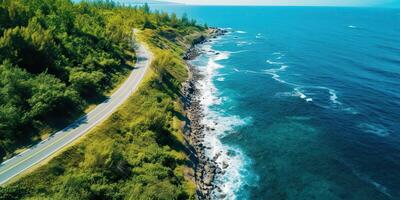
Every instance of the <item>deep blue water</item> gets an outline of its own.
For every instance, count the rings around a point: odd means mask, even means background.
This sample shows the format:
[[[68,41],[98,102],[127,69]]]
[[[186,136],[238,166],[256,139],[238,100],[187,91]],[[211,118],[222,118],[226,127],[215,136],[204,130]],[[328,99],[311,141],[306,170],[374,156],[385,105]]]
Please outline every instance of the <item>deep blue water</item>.
[[[219,151],[226,151],[223,157],[229,165],[225,177],[219,177],[216,182],[228,195],[227,199],[361,199],[400,199],[400,10],[375,8],[329,8],[307,7],[204,7],[174,6],[163,9],[181,14],[185,12],[202,23],[212,26],[230,28],[231,33],[204,46],[205,54],[193,62],[207,76],[200,84],[204,96],[203,103],[207,117],[203,123],[217,128],[208,133],[208,145],[213,145],[210,156]]]

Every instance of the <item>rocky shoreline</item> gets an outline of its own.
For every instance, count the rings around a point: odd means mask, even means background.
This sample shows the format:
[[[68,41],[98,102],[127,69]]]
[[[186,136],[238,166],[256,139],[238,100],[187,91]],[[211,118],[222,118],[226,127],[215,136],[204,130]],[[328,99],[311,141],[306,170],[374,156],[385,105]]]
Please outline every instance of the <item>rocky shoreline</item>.
[[[201,49],[198,48],[198,45],[209,41],[209,39],[219,37],[226,34],[227,30],[216,28],[210,28],[207,37],[202,36],[199,40],[195,41],[192,46],[183,57],[186,61],[189,71],[189,78],[183,86],[183,101],[187,117],[189,120],[185,127],[185,136],[189,143],[195,155],[192,155],[192,160],[195,166],[195,180],[197,187],[197,199],[206,200],[211,199],[212,192],[214,189],[220,192],[220,198],[225,198],[224,194],[221,194],[221,189],[213,183],[216,175],[224,173],[222,168],[217,165],[216,161],[220,155],[216,154],[213,158],[209,158],[205,153],[206,148],[203,144],[205,135],[204,130],[211,129],[213,128],[207,127],[201,123],[202,118],[204,117],[203,110],[200,104],[200,91],[196,86],[198,81],[203,78],[198,70],[187,61],[189,61],[194,59],[202,53]],[[226,166],[222,166],[223,169]]]

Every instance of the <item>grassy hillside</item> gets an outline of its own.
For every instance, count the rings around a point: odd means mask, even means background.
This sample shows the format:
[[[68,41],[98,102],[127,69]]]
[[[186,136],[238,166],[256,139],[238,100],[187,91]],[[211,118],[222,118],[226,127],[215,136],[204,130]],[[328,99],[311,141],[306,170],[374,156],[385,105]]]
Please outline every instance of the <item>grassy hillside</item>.
[[[181,128],[183,117],[180,99],[180,86],[187,76],[185,64],[181,58],[184,51],[191,43],[205,29],[192,22],[162,13],[149,13],[148,8],[128,8],[116,7],[109,4],[88,4],[70,5],[72,10],[77,9],[83,5],[106,21],[103,23],[113,26],[112,30],[121,30],[120,35],[128,37],[133,27],[142,29],[139,34],[139,39],[147,44],[153,52],[155,57],[148,75],[136,93],[108,119],[72,146],[61,152],[47,163],[32,172],[5,186],[0,188],[0,199],[135,199],[194,199],[195,191],[195,185],[191,178],[193,174]],[[36,75],[30,74],[34,77],[41,76],[50,76],[56,79],[56,75],[49,75],[49,70]],[[17,69],[26,73],[30,73],[14,65],[13,70]],[[71,87],[66,82],[64,87]]]
[[[30,144],[61,128],[83,114],[84,110],[94,103],[100,102],[106,93],[110,91],[124,79],[133,65],[134,55],[131,46],[132,28],[148,29],[172,42],[177,38],[188,34],[192,31],[202,29],[185,18],[179,19],[175,16],[170,16],[164,13],[150,13],[148,7],[122,8],[109,1],[84,2],[75,4],[68,0],[3,0],[0,4],[0,160],[5,156],[10,157],[18,147]]]

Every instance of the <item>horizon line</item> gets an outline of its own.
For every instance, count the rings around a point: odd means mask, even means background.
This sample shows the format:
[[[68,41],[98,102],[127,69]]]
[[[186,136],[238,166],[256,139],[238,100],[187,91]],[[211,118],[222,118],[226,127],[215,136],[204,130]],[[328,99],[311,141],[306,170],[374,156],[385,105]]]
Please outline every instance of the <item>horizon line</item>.
[[[395,9],[399,9],[400,7],[394,7],[382,5],[363,5],[365,6],[359,5],[282,5],[278,5],[258,4],[200,4],[186,3],[182,3],[170,2],[166,1],[165,4],[163,3],[148,3],[149,5],[168,5],[168,4],[176,6],[208,6],[213,7],[211,6],[220,7],[224,6],[227,7],[317,7],[346,8],[384,8]],[[142,3],[137,3],[140,4],[144,4]]]

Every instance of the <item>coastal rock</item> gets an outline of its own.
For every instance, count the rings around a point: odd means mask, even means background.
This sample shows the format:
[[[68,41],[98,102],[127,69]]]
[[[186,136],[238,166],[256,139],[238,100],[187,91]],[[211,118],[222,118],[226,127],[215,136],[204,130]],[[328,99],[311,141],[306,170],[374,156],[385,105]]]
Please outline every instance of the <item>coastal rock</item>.
[[[225,161],[223,161],[222,166],[223,169],[225,169],[229,167],[229,164]]]
[[[204,184],[208,186],[211,186],[212,179],[209,177],[208,177],[204,180]]]
[[[216,161],[222,154],[218,153],[212,158],[207,157],[205,151],[207,149],[211,149],[211,147],[204,145],[205,131],[215,131],[214,127],[206,126],[201,122],[204,116],[203,109],[200,103],[200,91],[196,86],[199,80],[203,78],[203,77],[196,68],[187,63],[189,70],[189,80],[182,85],[182,93],[183,95],[182,100],[188,121],[185,125],[185,134],[186,140],[190,142],[191,148],[194,151],[191,159],[195,167],[195,179],[197,187],[197,199],[211,199],[212,189],[217,188],[213,183],[214,177],[218,174],[224,173],[222,169],[217,165]],[[184,54],[183,58],[186,60],[191,60],[205,52],[197,47],[197,44],[201,44],[210,41],[209,38],[217,37],[226,34],[227,30],[216,28],[210,28],[208,31],[208,37],[201,36],[194,41],[192,47]],[[218,53],[214,51],[208,53]],[[216,125],[219,123],[215,122],[213,123]]]
[[[223,193],[222,193],[218,195],[218,198],[222,199],[226,198],[227,195]]]
[[[211,172],[211,169],[209,165],[206,165],[205,168],[206,173],[207,172]]]

